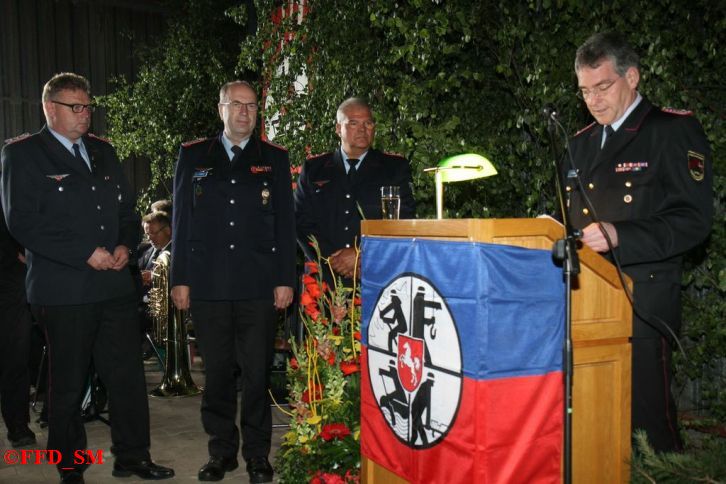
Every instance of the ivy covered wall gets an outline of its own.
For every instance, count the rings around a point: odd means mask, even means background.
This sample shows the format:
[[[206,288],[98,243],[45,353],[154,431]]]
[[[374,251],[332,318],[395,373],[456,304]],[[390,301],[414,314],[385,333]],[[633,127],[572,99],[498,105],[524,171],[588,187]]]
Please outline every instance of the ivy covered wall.
[[[275,132],[275,141],[289,148],[293,165],[301,164],[307,155],[335,148],[334,119],[336,106],[349,95],[367,96],[376,111],[378,147],[404,154],[413,164],[419,217],[434,216],[433,179],[421,170],[450,155],[465,152],[486,154],[500,171],[498,177],[447,186],[448,217],[528,217],[555,211],[552,158],[541,110],[546,103],[556,106],[565,127],[571,134],[591,121],[583,103],[575,97],[574,51],[594,31],[615,30],[624,33],[642,56],[641,92],[657,105],[693,110],[708,134],[714,155],[716,216],[711,240],[689,258],[690,269],[684,281],[686,359],[678,358],[680,380],[697,379],[693,404],[726,422],[726,327],[724,323],[726,287],[725,236],[724,108],[726,67],[722,47],[726,42],[726,3],[703,0],[556,1],[456,0],[362,1],[306,0],[303,13],[278,0],[244,2],[189,0],[185,8],[198,13],[179,22],[190,30],[177,29],[147,60],[149,71],[135,86],[126,84],[108,100],[110,136],[123,154],[149,152],[160,185],[169,180],[179,141],[212,134],[219,127],[215,107],[218,86],[225,80],[239,76],[258,81],[266,96],[265,121]],[[256,35],[244,36],[241,45],[228,30],[233,23],[241,33],[256,25]],[[565,139],[557,139],[556,149],[562,151]],[[216,8],[198,8],[211,2]],[[284,4],[286,15],[281,16],[280,4]]]

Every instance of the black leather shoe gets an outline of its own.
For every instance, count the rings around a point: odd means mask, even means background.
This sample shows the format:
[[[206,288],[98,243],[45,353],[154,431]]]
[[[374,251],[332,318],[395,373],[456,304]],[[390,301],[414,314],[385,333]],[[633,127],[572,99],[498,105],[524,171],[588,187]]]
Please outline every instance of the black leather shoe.
[[[238,460],[234,457],[219,457],[211,456],[208,462],[199,469],[198,476],[199,481],[218,481],[223,479],[226,472],[230,472],[234,470],[238,467]]]
[[[121,461],[117,459],[114,464],[112,475],[116,477],[128,477],[134,474],[142,479],[149,480],[158,480],[170,478],[175,475],[173,469],[154,464],[151,460]]]
[[[25,427],[15,431],[9,431],[7,436],[13,448],[25,447],[36,444],[36,438],[34,433],[26,425]]]
[[[254,457],[247,460],[247,470],[250,482],[255,484],[272,482],[273,474],[273,470],[267,458],[263,456],[257,456],[259,457]]]
[[[61,484],[84,484],[84,479],[82,473],[77,471],[63,471],[61,474],[61,481],[60,479]]]

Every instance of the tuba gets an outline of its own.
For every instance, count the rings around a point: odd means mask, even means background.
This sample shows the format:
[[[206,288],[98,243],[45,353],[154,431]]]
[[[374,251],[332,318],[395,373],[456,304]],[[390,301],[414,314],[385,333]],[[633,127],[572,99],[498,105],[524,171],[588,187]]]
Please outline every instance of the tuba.
[[[170,298],[169,280],[170,254],[167,250],[157,256],[152,273],[152,286],[149,292],[149,306],[153,319],[154,344],[165,344],[166,351],[164,375],[160,384],[150,392],[150,396],[163,397],[188,396],[199,394],[201,390],[195,385],[190,375],[189,364],[188,341],[185,320],[186,313],[175,308]]]

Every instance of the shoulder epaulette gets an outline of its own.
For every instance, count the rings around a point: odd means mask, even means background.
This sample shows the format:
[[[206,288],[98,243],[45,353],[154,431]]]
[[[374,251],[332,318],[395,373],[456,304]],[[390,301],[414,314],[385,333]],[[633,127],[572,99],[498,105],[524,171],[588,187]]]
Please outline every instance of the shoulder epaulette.
[[[389,152],[385,151],[387,152],[382,152],[387,156],[397,157],[400,158],[405,159],[405,157],[404,155],[399,153]]]
[[[31,136],[31,134],[26,132],[18,136],[4,140],[5,144],[9,144],[17,142],[27,138]]]
[[[288,149],[280,145],[273,143],[270,141],[265,139],[261,139],[262,142],[275,148],[282,150],[286,152],[288,151]]]
[[[682,116],[691,116],[693,115],[692,111],[687,110],[683,109],[670,108],[666,107],[662,107],[660,111],[667,113]]]
[[[592,122],[591,124],[583,128],[574,134],[574,137],[578,136],[583,133],[587,131],[597,124],[596,122]]]
[[[110,140],[109,139],[98,136],[92,133],[88,133],[88,136],[91,138],[110,144]]]
[[[306,158],[306,160],[312,160],[326,156],[331,154],[331,152],[323,152],[325,153],[321,153],[312,155],[308,155]]]
[[[183,142],[181,146],[186,148],[200,143],[210,138],[197,138],[199,139],[192,140],[185,142]]]

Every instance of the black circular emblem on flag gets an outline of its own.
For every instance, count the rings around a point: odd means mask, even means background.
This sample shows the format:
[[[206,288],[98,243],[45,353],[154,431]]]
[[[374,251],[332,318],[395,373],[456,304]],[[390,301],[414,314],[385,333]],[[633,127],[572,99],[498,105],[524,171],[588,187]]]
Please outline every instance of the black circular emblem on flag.
[[[407,273],[397,276],[380,292],[368,328],[368,370],[373,394],[385,420],[397,438],[409,447],[420,449],[431,447],[442,441],[455,421],[460,404],[463,380],[461,346],[456,324],[445,300],[435,286],[423,276],[413,273]]]

